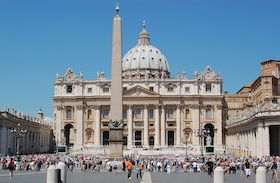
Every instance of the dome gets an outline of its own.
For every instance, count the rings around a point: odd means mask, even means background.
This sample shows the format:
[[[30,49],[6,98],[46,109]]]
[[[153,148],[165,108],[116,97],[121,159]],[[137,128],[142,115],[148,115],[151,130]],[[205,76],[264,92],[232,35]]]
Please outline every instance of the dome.
[[[122,63],[123,78],[169,78],[169,67],[166,59],[162,52],[158,49],[150,44],[150,38],[148,33],[145,28],[145,24],[143,24],[143,29],[139,36],[138,40],[138,44],[130,50],[128,52],[123,58]]]

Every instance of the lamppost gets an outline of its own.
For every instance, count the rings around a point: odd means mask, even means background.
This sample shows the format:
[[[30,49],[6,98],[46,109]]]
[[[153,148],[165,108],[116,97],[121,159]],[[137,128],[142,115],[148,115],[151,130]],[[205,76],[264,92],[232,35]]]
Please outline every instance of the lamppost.
[[[16,128],[10,128],[10,131],[15,138],[16,136],[16,155],[19,156],[20,152],[19,154],[20,144],[20,137],[23,137],[27,132],[27,130],[21,127],[22,126],[18,123]]]
[[[207,127],[206,129],[198,129],[194,130],[194,132],[196,135],[197,136],[200,138],[200,143],[201,147],[200,148],[201,158],[204,159],[203,156],[204,158],[203,145],[203,138],[208,137],[206,136],[210,135],[210,131]]]

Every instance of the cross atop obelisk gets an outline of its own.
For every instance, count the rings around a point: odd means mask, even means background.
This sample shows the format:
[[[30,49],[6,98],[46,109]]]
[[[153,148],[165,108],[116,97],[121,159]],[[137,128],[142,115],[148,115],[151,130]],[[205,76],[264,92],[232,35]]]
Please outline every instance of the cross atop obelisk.
[[[110,127],[110,141],[109,139],[110,147],[110,158],[115,159],[122,160],[123,151],[122,146],[123,130],[122,113],[123,115],[122,104],[123,106],[122,99],[122,38],[121,19],[119,16],[119,2],[117,1],[116,11],[117,13],[113,20],[113,29],[112,52],[112,58],[111,81],[111,104],[110,108],[111,114],[111,119],[109,127]]]

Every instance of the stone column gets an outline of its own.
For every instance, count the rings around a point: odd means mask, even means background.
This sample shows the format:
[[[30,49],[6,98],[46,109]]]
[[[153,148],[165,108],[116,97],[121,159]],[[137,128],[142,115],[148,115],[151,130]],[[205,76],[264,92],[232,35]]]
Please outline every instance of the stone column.
[[[5,156],[7,153],[7,145],[8,139],[7,141],[8,135],[8,129],[5,124],[4,126],[3,124],[3,127],[2,125],[0,129],[1,133],[1,144],[0,148],[1,147],[0,151],[1,149],[0,153]]]
[[[77,132],[76,139],[77,141],[75,142],[75,146],[81,147],[83,145],[84,133],[84,123],[83,125],[84,119],[83,121],[84,116],[83,114],[84,112],[83,105],[78,105],[77,107],[76,105],[77,113],[76,111],[77,115]]]
[[[133,139],[133,116],[132,109],[132,105],[127,105],[129,106],[128,113],[128,148],[129,148],[133,147],[133,143],[132,145]]]
[[[61,140],[62,136],[61,131],[62,128],[61,124],[62,126],[63,115],[63,111],[64,107],[62,106],[57,106],[56,117],[56,142],[59,144],[57,145],[61,145]]]
[[[176,143],[177,141],[176,145],[179,146],[181,145],[181,105],[177,105],[176,114],[176,138],[177,136]]]
[[[269,134],[269,126],[264,126],[263,133],[263,155],[268,156],[270,156],[270,141],[269,137],[270,139]]]
[[[197,105],[192,105],[192,119],[193,117],[192,126],[192,130],[195,130],[200,129],[200,111],[198,103]],[[195,146],[199,146],[199,136],[198,138],[194,132],[193,134],[193,138],[192,136],[193,141],[193,145]]]
[[[159,110],[159,105],[156,105],[155,112],[155,143],[154,145],[156,148],[160,146],[159,142],[160,138],[160,125]]]
[[[217,144],[214,145],[217,145],[221,150],[222,146],[222,137],[223,139],[222,130],[222,105],[217,105],[216,108],[216,115],[217,123],[216,121],[217,125]]]
[[[263,127],[260,125],[258,125],[256,135],[257,139],[256,137],[257,146],[256,144],[257,152],[257,156],[260,157],[264,155],[263,152],[263,147],[264,149],[263,144]]]
[[[144,105],[144,147],[148,147],[149,146],[148,133],[149,135],[148,129],[148,125],[149,127],[148,122],[148,105]]]
[[[162,107],[161,110],[161,147],[165,147],[166,145],[165,132],[166,134],[165,129],[166,125],[165,118],[165,105],[160,106]]]
[[[100,147],[100,130],[101,126],[100,115],[100,107],[101,109],[100,105],[96,105],[95,108],[95,118],[96,116],[95,123],[95,133],[94,144],[96,147]]]

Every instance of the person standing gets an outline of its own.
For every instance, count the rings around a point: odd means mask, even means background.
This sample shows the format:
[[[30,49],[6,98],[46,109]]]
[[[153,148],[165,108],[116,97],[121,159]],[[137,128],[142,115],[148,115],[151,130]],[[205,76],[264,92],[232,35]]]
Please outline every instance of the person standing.
[[[208,172],[208,175],[212,177],[213,170],[214,164],[209,157],[208,160],[206,163],[207,168]]]
[[[138,175],[140,178],[141,181],[142,179],[142,173],[143,167],[140,163],[138,159],[136,165],[137,181],[138,179]]]
[[[117,159],[114,159],[113,164],[113,168],[114,174],[117,174],[117,170],[118,164],[116,160]]]
[[[245,174],[247,179],[249,178],[250,174],[250,170],[251,166],[248,160],[249,159],[246,159],[244,165]]]
[[[197,167],[198,165],[196,161],[194,161],[192,165],[193,165],[194,174],[195,173],[197,172]]]
[[[132,169],[132,165],[133,167],[131,160],[132,159],[129,159],[126,165],[127,166],[128,174],[128,179],[131,179]]]
[[[272,170],[272,173],[271,182],[273,182],[274,175],[275,175],[277,183],[278,182],[280,181],[280,180],[279,180],[277,172],[278,166],[275,158],[274,157],[273,162],[270,167],[270,170]]]
[[[123,166],[122,171],[126,171],[125,160],[123,160],[122,165]]]
[[[10,173],[10,182],[13,178],[13,174],[14,168],[15,164],[14,166],[14,161],[12,157],[8,165],[8,169]]]

